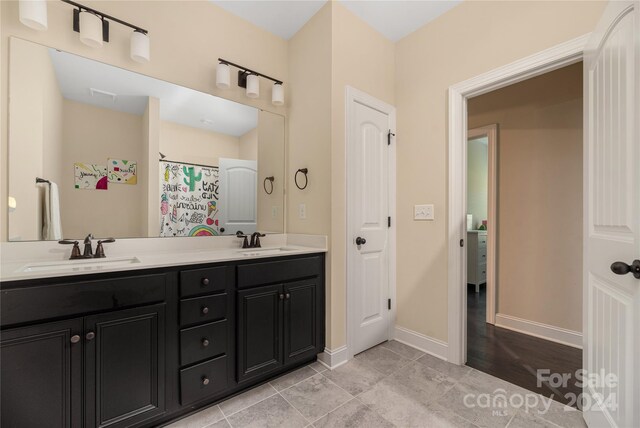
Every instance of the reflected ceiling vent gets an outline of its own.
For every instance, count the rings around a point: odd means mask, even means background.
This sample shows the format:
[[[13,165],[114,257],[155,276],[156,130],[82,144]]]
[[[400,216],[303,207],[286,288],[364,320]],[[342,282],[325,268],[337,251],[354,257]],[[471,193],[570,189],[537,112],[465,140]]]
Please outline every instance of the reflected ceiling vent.
[[[91,96],[98,100],[105,102],[109,102],[114,103],[116,102],[117,94],[110,92],[101,90],[94,88],[90,88],[90,92]]]

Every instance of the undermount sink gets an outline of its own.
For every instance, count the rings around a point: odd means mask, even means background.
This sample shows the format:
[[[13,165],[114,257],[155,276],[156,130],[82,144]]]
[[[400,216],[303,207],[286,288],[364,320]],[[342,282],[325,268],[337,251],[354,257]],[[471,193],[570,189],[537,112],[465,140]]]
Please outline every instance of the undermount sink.
[[[18,269],[18,272],[36,272],[59,271],[76,271],[95,270],[106,269],[141,263],[141,261],[136,257],[131,257],[127,258],[115,258],[109,259],[105,258],[101,259],[83,259],[48,262],[33,263],[27,264]]]
[[[298,249],[291,247],[277,247],[275,248],[261,248],[245,249],[238,251],[243,255],[248,257],[255,256],[261,256],[279,254],[287,252],[295,251]]]

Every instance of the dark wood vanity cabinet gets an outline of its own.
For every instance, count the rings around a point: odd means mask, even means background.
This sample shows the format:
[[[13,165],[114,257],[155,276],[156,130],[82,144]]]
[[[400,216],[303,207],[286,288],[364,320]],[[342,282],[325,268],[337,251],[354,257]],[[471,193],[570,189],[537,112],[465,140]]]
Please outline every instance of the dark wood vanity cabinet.
[[[0,391],[1,401],[0,424],[3,428],[34,427],[74,427],[82,425],[82,410],[81,406],[82,390],[82,345],[79,341],[79,335],[82,331],[82,319],[72,319],[67,321],[44,323],[28,327],[11,329],[2,332],[0,346]]]
[[[238,268],[238,299],[238,382],[244,382],[286,366],[290,366],[313,357],[324,348],[319,348],[323,331],[318,317],[320,312],[324,313],[323,266],[322,257],[315,256],[292,260],[285,260],[274,262],[247,264]],[[260,281],[283,281],[272,285],[260,285]]]
[[[84,319],[84,343],[85,427],[125,427],[161,414],[165,412],[165,303],[89,316]]]
[[[0,283],[0,391],[2,427],[150,427],[162,424],[313,360],[324,348],[324,254],[232,262],[132,272]]]

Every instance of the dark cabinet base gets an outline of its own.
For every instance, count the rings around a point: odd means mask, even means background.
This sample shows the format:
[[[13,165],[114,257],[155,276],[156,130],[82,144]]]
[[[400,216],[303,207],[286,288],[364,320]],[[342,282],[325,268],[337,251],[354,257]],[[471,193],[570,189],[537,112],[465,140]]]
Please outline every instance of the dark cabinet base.
[[[161,426],[242,392],[313,361],[324,348],[324,254],[307,255],[168,268],[0,283],[0,397],[2,409],[0,423],[1,427],[132,428]]]

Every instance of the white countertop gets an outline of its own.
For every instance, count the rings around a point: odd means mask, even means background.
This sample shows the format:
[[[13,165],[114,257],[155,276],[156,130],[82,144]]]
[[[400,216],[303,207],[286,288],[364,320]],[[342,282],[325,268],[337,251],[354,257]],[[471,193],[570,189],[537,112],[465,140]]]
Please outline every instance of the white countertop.
[[[240,249],[241,241],[233,237],[197,238],[157,238],[121,240],[104,247],[108,258],[67,261],[71,247],[48,242],[0,243],[0,281],[8,281],[125,271],[221,262],[269,258],[309,254],[328,251],[326,236],[310,235],[277,234],[262,238],[262,249]]]

